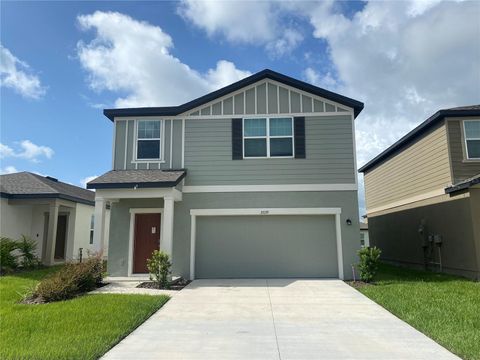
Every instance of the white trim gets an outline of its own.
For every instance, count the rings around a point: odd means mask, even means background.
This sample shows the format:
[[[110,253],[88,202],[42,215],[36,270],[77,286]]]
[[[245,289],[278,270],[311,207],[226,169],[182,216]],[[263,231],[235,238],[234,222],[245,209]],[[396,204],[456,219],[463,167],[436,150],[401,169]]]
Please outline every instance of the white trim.
[[[265,107],[267,115],[269,112],[269,93],[268,86],[269,82],[268,79],[265,83],[266,87],[266,107]]]
[[[480,141],[480,138],[467,138],[465,126],[466,121],[467,122],[479,122],[480,124],[480,119],[472,119],[470,120],[463,120],[462,122],[464,143],[466,160],[471,161],[475,161],[480,160],[480,157],[470,157],[468,151],[467,141],[471,140],[472,141]]]
[[[442,195],[445,195],[445,188],[442,188],[435,190],[419,195],[404,199],[373,208],[367,208],[367,214],[369,214],[405,205],[419,201],[424,200]]]
[[[114,121],[113,139],[112,144],[112,169],[116,168],[115,167],[115,155],[116,145],[117,127],[117,123]],[[126,144],[125,145],[126,147]]]
[[[265,159],[288,158],[295,158],[294,130],[294,118],[290,116],[281,117],[273,114],[271,116],[265,117],[242,117],[242,156],[244,160],[259,159]],[[292,139],[292,156],[271,156],[270,151],[270,140],[275,138],[283,139],[288,138]],[[248,157],[245,156],[245,140],[249,139],[266,139],[266,156]],[[270,135],[270,119],[285,119],[287,118],[291,120],[291,135],[274,136]],[[245,120],[261,120],[266,119],[266,136],[245,136]]]
[[[345,116],[350,114],[347,112],[310,112],[304,113],[298,112],[296,113],[267,114],[266,113],[260,114],[244,114],[250,117],[292,117],[301,116],[310,117],[317,116],[315,117],[338,116]],[[219,119],[225,120],[223,119],[230,119],[236,115],[244,115],[242,114],[227,114],[223,115],[193,115],[185,119],[191,120],[204,119],[212,120]]]
[[[343,257],[341,231],[341,221],[340,217],[341,213],[341,208],[246,208],[242,209],[190,209],[191,221],[191,234],[190,265],[190,279],[195,280],[195,267],[196,245],[196,216],[251,216],[294,215],[335,215],[336,233],[337,256],[338,272],[338,277],[343,280],[344,276],[343,267]]]
[[[184,168],[185,158],[185,120],[183,117],[182,122],[182,149],[181,160],[181,164],[182,168]],[[223,102],[221,103],[223,104]],[[221,106],[223,107],[223,105]]]
[[[169,151],[170,151],[169,155],[170,159],[169,164],[170,169],[172,168],[173,158],[173,128],[174,120],[170,120],[170,147]],[[159,168],[160,170],[160,166],[159,164]]]
[[[96,189],[96,198],[111,199],[125,199],[148,198],[156,198],[173,197],[175,201],[182,201],[182,192],[174,188],[130,188],[128,189]]]
[[[131,163],[158,163],[160,169],[160,163],[165,163],[165,119],[157,117],[150,117],[147,119],[139,118],[135,119],[134,124],[134,139],[132,159]],[[137,159],[137,152],[138,140],[160,140],[160,147],[159,151],[160,151],[159,158],[143,159]],[[139,121],[160,121],[160,138],[154,138],[138,139],[138,125]]]
[[[352,128],[353,151],[354,165],[354,170],[353,168],[354,174],[355,184],[356,184],[358,188],[358,177],[357,166],[356,139],[355,123],[353,114],[351,114]]]
[[[125,133],[125,143],[124,160],[124,168],[126,171],[127,167],[127,156],[128,142],[128,138],[129,122],[130,121],[126,120]]]
[[[163,208],[130,208],[129,213],[130,211],[130,221],[129,238],[128,261],[128,277],[135,276],[144,276],[145,274],[139,273],[133,274],[133,242],[134,238],[135,218],[135,214],[156,213],[160,213],[159,236],[159,249],[161,244],[162,236],[163,212]]]
[[[358,188],[356,184],[353,183],[349,184],[294,184],[272,185],[213,185],[185,186],[181,189],[183,193],[204,193],[227,192],[276,192],[321,191],[357,191]]]

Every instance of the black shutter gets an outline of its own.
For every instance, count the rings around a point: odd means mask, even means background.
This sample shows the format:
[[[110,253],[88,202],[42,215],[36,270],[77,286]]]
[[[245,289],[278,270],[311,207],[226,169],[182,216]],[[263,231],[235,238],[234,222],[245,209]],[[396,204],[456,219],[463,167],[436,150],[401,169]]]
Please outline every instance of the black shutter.
[[[295,150],[295,158],[306,158],[305,145],[305,117],[295,117],[294,120],[294,128]]]
[[[242,119],[240,118],[235,118],[237,119],[232,119],[232,160],[239,160],[243,159],[243,130]]]

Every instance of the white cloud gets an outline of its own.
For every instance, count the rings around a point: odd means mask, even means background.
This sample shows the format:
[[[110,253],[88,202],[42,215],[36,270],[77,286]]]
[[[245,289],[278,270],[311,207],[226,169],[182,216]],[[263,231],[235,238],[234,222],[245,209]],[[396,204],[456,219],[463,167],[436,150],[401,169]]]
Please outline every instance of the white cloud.
[[[4,144],[0,144],[0,158],[14,157],[29,160],[33,162],[39,162],[39,158],[45,157],[45,158],[49,159],[53,156],[54,152],[50,147],[41,145],[37,145],[29,140],[24,140],[18,143],[17,150],[9,146]]]
[[[186,21],[203,30],[211,37],[220,36],[233,43],[240,43],[264,46],[274,56],[280,56],[291,52],[303,40],[303,36],[294,24],[282,21],[285,14],[285,6],[280,2],[258,1],[206,1],[184,0],[178,8],[178,12]]]
[[[480,32],[480,8],[476,2],[444,2],[404,1],[398,2],[370,2],[350,19],[341,15],[332,3],[321,3],[315,10],[305,14],[314,27],[314,36],[326,40],[329,47],[329,55],[338,75],[338,85],[336,91],[365,102],[365,109],[356,122],[358,164],[362,165],[383,150],[437,110],[443,108],[480,103],[480,44],[478,40]],[[306,69],[305,77],[315,82],[324,83],[322,77],[313,69]]]
[[[250,72],[238,70],[233,63],[223,60],[219,61],[214,68],[203,74],[191,68],[172,55],[173,39],[159,27],[148,23],[138,21],[126,15],[114,12],[102,12],[98,11],[92,14],[78,16],[78,22],[82,30],[95,30],[95,38],[89,43],[79,42],[77,46],[78,56],[83,67],[89,73],[89,83],[94,90],[107,90],[127,95],[117,98],[115,105],[121,107],[177,105],[214,90],[224,85],[248,76]]]
[[[86,188],[87,183],[98,177],[98,175],[94,175],[92,176],[88,176],[80,180],[79,183],[83,186],[81,187]]]
[[[7,166],[5,167],[0,169],[0,174],[10,174],[18,172],[18,170],[13,166]]]
[[[45,95],[46,89],[41,83],[39,78],[33,74],[28,64],[20,60],[16,57],[6,48],[0,44],[0,84],[5,87],[13,89],[14,91],[27,98],[38,99]]]

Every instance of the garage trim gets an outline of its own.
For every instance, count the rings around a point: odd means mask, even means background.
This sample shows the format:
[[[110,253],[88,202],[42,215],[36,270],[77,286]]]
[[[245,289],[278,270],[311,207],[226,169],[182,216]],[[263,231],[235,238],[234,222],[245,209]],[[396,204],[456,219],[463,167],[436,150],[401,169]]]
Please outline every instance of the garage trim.
[[[190,263],[190,280],[195,280],[195,260],[196,238],[196,216],[245,216],[258,215],[262,216],[283,215],[335,215],[337,253],[338,273],[340,279],[344,280],[343,265],[343,255],[342,248],[341,225],[340,218],[341,212],[341,208],[245,208],[241,209],[190,209],[191,221],[191,240]]]

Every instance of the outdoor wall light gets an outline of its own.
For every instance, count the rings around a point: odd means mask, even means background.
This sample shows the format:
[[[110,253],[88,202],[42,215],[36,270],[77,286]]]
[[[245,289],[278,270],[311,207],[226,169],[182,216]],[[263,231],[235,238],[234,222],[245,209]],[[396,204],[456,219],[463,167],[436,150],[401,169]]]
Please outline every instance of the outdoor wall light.
[[[352,225],[352,223],[351,219],[347,219],[346,222],[347,225]]]

